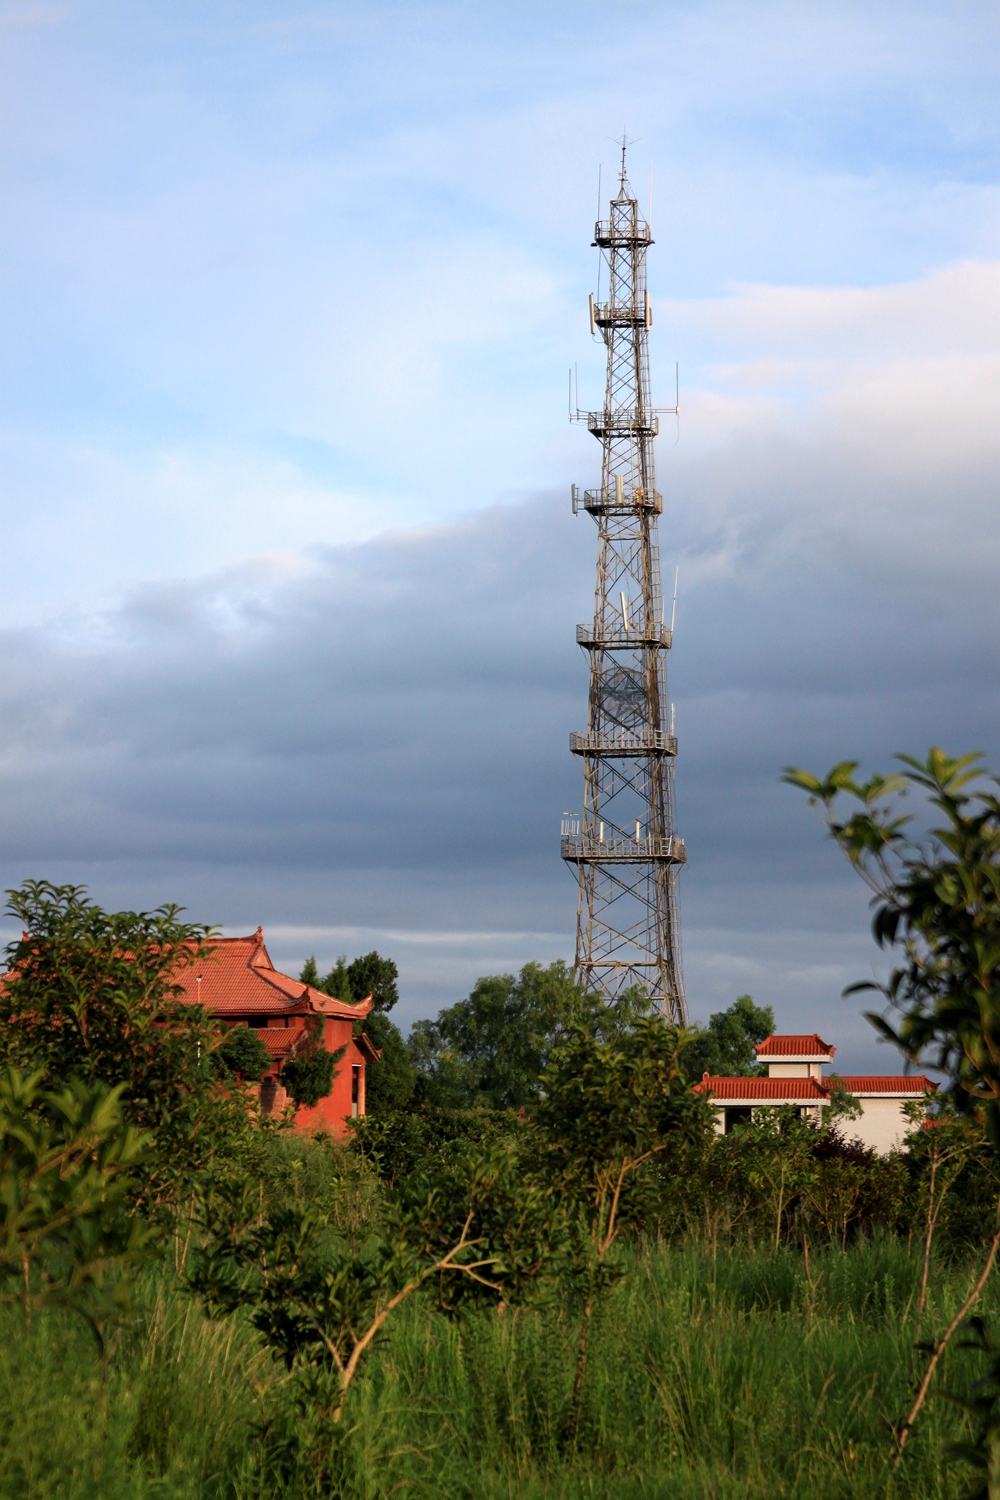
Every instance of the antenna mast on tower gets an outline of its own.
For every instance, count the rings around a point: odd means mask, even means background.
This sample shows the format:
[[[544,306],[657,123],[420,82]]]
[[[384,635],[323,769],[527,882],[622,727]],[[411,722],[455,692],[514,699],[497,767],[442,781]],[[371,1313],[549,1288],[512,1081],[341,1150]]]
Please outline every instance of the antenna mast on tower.
[[[672,644],[672,629],[664,626],[656,519],[663,507],[655,486],[653,445],[659,418],[651,404],[648,349],[651,310],[646,283],[646,250],[652,242],[649,223],[642,221],[626,175],[624,139],[620,180],[607,219],[596,222],[594,243],[601,251],[609,273],[607,302],[590,302],[591,331],[599,331],[608,350],[604,409],[574,414],[602,444],[601,488],[583,492],[573,485],[573,510],[591,513],[599,529],[594,624],[577,627],[576,637],[591,662],[588,731],[570,735],[570,752],[582,758],[585,782],[583,819],[564,819],[561,855],[579,874],[576,975],[586,989],[613,998],[635,985],[642,986],[669,1020],[683,1025],[687,1020],[681,963],[676,878],[687,852],[673,829],[672,780],[677,741],[666,725],[665,653]]]

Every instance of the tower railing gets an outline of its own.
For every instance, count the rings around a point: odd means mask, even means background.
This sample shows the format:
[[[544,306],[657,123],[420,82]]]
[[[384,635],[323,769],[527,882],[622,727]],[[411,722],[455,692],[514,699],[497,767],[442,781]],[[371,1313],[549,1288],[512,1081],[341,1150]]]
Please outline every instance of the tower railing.
[[[677,752],[677,741],[675,736],[660,730],[644,730],[639,732],[617,731],[604,732],[569,733],[569,746],[571,754],[582,755],[625,757],[656,755],[675,756]]]
[[[623,408],[605,410],[587,412],[586,417],[588,430],[597,437],[612,436],[627,436],[656,437],[659,432],[659,419],[655,412]]]
[[[561,842],[561,857],[568,862],[581,862],[605,864],[641,864],[651,861],[679,866],[686,862],[686,846],[684,841],[676,836],[639,838],[585,836],[578,838],[562,837]]]
[[[648,627],[642,624],[630,626],[627,630],[623,625],[581,625],[576,626],[576,640],[578,645],[586,648],[614,650],[648,646],[654,646],[671,649],[673,630],[661,624]]]
[[[629,515],[641,509],[659,515],[662,511],[662,496],[654,489],[634,487],[626,491],[623,486],[620,500],[616,488],[587,490],[581,494],[577,485],[572,485],[572,508],[575,515],[582,509],[590,514]]]
[[[635,220],[629,224],[623,225],[614,219],[596,221],[594,232],[594,246],[602,248],[623,245],[641,245],[648,246],[653,243],[650,226],[647,222]]]

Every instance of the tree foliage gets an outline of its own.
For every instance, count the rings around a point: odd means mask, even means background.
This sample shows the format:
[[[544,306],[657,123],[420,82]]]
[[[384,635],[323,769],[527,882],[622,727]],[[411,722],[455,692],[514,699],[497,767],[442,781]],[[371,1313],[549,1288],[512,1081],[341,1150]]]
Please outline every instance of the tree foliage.
[[[518,974],[479,978],[469,998],[442,1010],[435,1021],[418,1021],[411,1030],[409,1047],[418,1076],[417,1098],[443,1108],[518,1108],[537,1098],[540,1078],[555,1046],[577,1026],[595,1022],[604,1003],[577,986],[573,972],[560,960],[547,967],[529,962]]]
[[[985,1108],[995,1140],[1000,1147],[1000,800],[980,785],[984,773],[975,754],[955,759],[932,747],[925,761],[901,755],[906,771],[861,782],[854,778],[858,762],[842,762],[821,779],[790,767],[784,779],[808,792],[813,803],[822,807],[828,830],[873,892],[872,935],[881,947],[901,949],[902,959],[882,985],[866,981],[844,993],[876,989],[900,1017],[895,1025],[878,1013],[868,1019],[912,1061],[928,1063],[948,1074],[958,1109]],[[937,821],[915,838],[908,830],[913,818],[902,814],[899,799],[915,788],[925,793]],[[838,809],[842,797],[857,805],[845,818]]]
[[[366,1113],[375,1117],[382,1118],[394,1111],[405,1110],[411,1101],[417,1081],[417,1075],[405,1041],[400,1031],[384,1013],[372,1011],[359,1026],[382,1055],[378,1062],[368,1062],[366,1069]]]
[[[686,1070],[691,1078],[700,1079],[705,1071],[714,1076],[757,1076],[765,1074],[765,1067],[754,1063],[753,1047],[773,1033],[775,1022],[771,1006],[757,1006],[750,995],[741,995],[727,1010],[711,1014],[707,1028],[696,1028],[685,1048],[684,1056]]]
[[[375,1012],[385,1012],[393,1008],[398,1000],[398,968],[394,961],[374,951],[358,957],[349,964],[342,953],[326,976],[321,978],[315,956],[310,956],[299,975],[302,981],[345,1003],[352,1004],[360,1002],[371,995]]]
[[[371,995],[373,1003],[373,1010],[377,1012],[387,1012],[395,1006],[398,1000],[398,967],[392,959],[382,957],[374,950],[353,960],[347,967],[347,977],[354,1002],[358,1002]]]
[[[268,1070],[271,1060],[262,1040],[255,1029],[245,1026],[237,1026],[230,1029],[225,1037],[212,1053],[212,1060],[220,1076],[246,1082],[258,1082]]]
[[[706,1097],[692,1090],[681,1058],[689,1035],[654,1015],[639,1021],[630,1032],[608,1041],[586,1028],[577,1028],[554,1049],[542,1078],[542,1091],[531,1113],[544,1139],[547,1169],[584,1203],[596,1245],[607,1248],[616,1236],[622,1191],[628,1178],[645,1162],[679,1148],[704,1146],[713,1131],[713,1113]]]
[[[280,1075],[281,1081],[296,1104],[302,1106],[313,1107],[330,1094],[336,1072],[336,1066],[343,1058],[347,1050],[346,1044],[331,1053],[322,1043],[322,1022],[312,1029],[298,1052],[284,1063]]]
[[[77,1078],[86,1084],[118,1087],[126,1120],[153,1137],[137,1198],[147,1212],[183,1199],[217,1158],[250,1148],[252,1133],[245,1098],[221,1086],[210,1056],[223,1033],[198,1007],[183,1002],[175,974],[187,964],[210,962],[211,927],[180,921],[180,908],[169,904],[151,912],[106,912],[88,898],[84,888],[31,880],[9,894],[8,910],[22,922],[26,934],[7,947],[8,972],[0,986],[0,1064],[43,1074],[50,1089]]]
[[[244,1307],[271,1349],[301,1381],[319,1416],[337,1422],[360,1363],[381,1336],[388,1317],[433,1277],[440,1306],[451,1313],[467,1300],[522,1303],[549,1268],[561,1248],[562,1213],[551,1192],[524,1184],[507,1153],[465,1151],[449,1170],[427,1170],[407,1181],[386,1213],[383,1230],[356,1245],[330,1229],[328,1218],[309,1207],[289,1203],[262,1216],[254,1183],[221,1195],[209,1219],[209,1236],[190,1281],[212,1308],[228,1313]]]
[[[925,760],[900,755],[903,772],[857,781],[857,761],[840,762],[823,779],[791,767],[784,780],[806,791],[821,812],[830,834],[873,892],[872,934],[880,947],[900,949],[901,958],[884,984],[864,981],[844,993],[875,989],[883,995],[894,1018],[870,1013],[868,1019],[912,1061],[928,1063],[948,1075],[951,1101],[959,1113],[976,1113],[985,1119],[995,1155],[1000,1156],[1000,801],[984,784],[980,755],[955,758],[932,746]],[[1000,1244],[1000,1201],[982,1206],[993,1230],[988,1259],[968,1298],[942,1337],[927,1345],[928,1361],[912,1409],[894,1430],[901,1457],[943,1351],[986,1283]],[[1000,1494],[1000,1430],[992,1414],[991,1396],[976,1449],[989,1476],[988,1492]],[[933,822],[914,837],[899,799],[916,789],[923,793]],[[935,1221],[931,1175],[925,1233],[925,1279]],[[949,1164],[936,1145],[927,1154],[940,1171]],[[840,811],[842,797],[853,808],[846,817]]]
[[[29,1075],[9,1067],[0,1077],[0,1299],[21,1301],[31,1308],[69,1307],[87,1320],[104,1354],[107,1323],[117,1321],[124,1304],[122,1272],[134,1267],[148,1237],[141,1219],[131,1212],[127,1201],[151,1140],[124,1122],[121,1107],[122,1088],[73,1080],[56,1089],[45,1089],[41,1070]]]

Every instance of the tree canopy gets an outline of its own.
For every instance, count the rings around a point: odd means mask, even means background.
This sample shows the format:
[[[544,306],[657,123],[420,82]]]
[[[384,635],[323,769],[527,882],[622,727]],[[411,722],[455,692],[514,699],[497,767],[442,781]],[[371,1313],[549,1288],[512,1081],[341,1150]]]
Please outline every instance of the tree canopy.
[[[411,1031],[408,1048],[418,1075],[417,1097],[432,1104],[459,1107],[519,1108],[537,1097],[539,1079],[554,1045],[574,1027],[594,1018],[595,998],[585,994],[564,962],[558,960],[549,966],[527,963],[518,974],[480,977],[468,998],[440,1011],[436,1020],[417,1020]]]
[[[984,786],[980,755],[952,758],[938,748],[929,749],[926,760],[900,755],[904,771],[859,782],[856,761],[840,762],[823,778],[789,767],[783,779],[807,792],[813,805],[821,806],[829,833],[873,892],[872,934],[880,947],[899,949],[901,959],[884,985],[865,980],[846,992],[879,991],[899,1018],[894,1026],[885,1016],[869,1013],[868,1018],[885,1039],[893,1041],[910,1060],[932,1065],[949,1075],[955,1104],[962,1111],[984,1108],[993,1138],[1000,1150],[1000,799]],[[913,837],[898,798],[913,790],[923,792],[936,823]],[[841,812],[842,799],[853,805],[848,817]]]
[[[222,1087],[211,1056],[225,1034],[199,1007],[183,1002],[175,973],[184,964],[210,961],[211,927],[181,921],[181,908],[169,904],[150,912],[106,912],[88,898],[85,888],[31,880],[8,894],[8,910],[24,925],[24,935],[5,950],[9,969],[0,988],[0,1064],[40,1073],[49,1088],[75,1078],[88,1085],[121,1086],[121,1104],[125,1122],[151,1134],[152,1146],[144,1171],[140,1203],[147,1212],[177,1201],[221,1157],[249,1149],[253,1131],[243,1093]]]
[[[764,1066],[754,1064],[753,1047],[774,1032],[775,1022],[771,1006],[757,1006],[750,995],[742,995],[726,1010],[711,1014],[708,1027],[695,1029],[683,1052],[684,1067],[689,1077],[700,1079],[705,1071],[714,1076],[751,1076],[763,1074]]]
[[[327,975],[321,978],[315,955],[306,961],[300,974],[300,979],[327,994],[349,1004],[357,1003],[371,995],[375,1012],[385,1012],[393,1008],[398,1001],[398,968],[395,962],[374,951],[357,957],[348,965],[345,954],[341,954]]]
[[[270,1067],[270,1057],[257,1031],[245,1025],[239,1025],[232,1028],[221,1044],[212,1054],[212,1060],[222,1077],[233,1077],[244,1082],[258,1082]]]
[[[405,1041],[398,1027],[383,1013],[372,1011],[361,1025],[366,1035],[382,1055],[378,1063],[369,1063],[366,1070],[366,1112],[379,1118],[391,1111],[405,1109],[411,1101],[417,1081],[417,1075]]]

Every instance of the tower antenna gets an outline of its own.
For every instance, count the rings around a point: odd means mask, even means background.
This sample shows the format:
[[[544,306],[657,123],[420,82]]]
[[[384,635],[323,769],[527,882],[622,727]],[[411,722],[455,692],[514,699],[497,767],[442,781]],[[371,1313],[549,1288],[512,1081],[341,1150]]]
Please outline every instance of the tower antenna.
[[[580,830],[562,838],[561,856],[575,872],[579,883],[576,964],[578,980],[588,991],[613,999],[640,985],[671,1022],[686,1024],[676,883],[687,852],[673,825],[673,766],[677,747],[667,709],[665,654],[671,643],[676,606],[676,573],[671,631],[664,630],[657,529],[663,501],[655,487],[654,444],[659,418],[651,403],[648,355],[649,307],[646,284],[646,254],[651,241],[650,222],[642,223],[625,172],[627,137],[622,136],[620,185],[605,222],[599,216],[594,240],[609,271],[607,302],[594,304],[592,316],[608,350],[603,410],[575,413],[602,446],[601,487],[584,492],[581,503],[598,525],[598,550],[593,624],[577,626],[577,639],[589,660],[590,683],[587,731],[570,735],[570,751],[581,759],[584,776],[584,808]],[[574,485],[574,511],[581,499]]]

